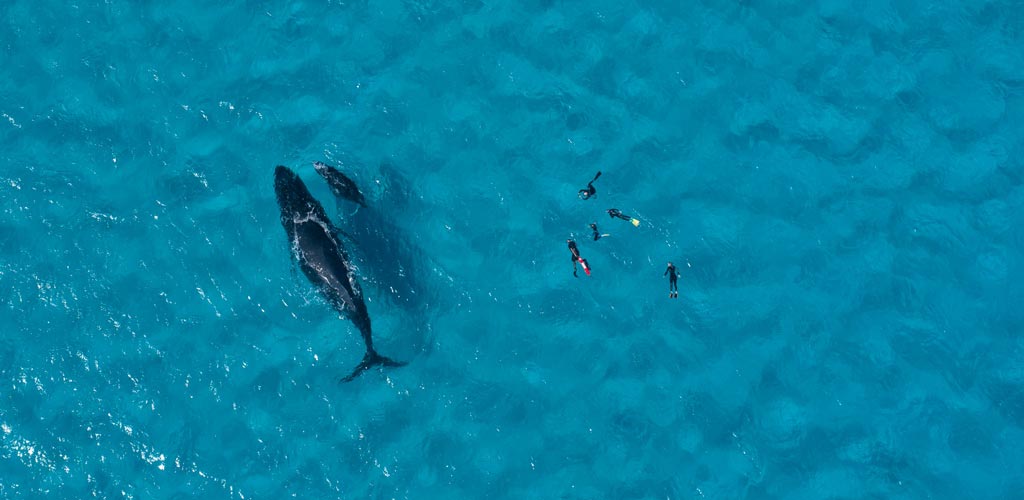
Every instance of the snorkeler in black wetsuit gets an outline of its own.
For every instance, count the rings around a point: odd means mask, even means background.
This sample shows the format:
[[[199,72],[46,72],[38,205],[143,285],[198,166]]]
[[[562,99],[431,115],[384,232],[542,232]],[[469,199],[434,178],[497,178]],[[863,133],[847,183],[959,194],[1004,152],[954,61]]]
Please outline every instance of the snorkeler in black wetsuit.
[[[677,279],[678,276],[676,267],[669,261],[666,271],[662,275],[669,275],[670,291],[670,298],[678,298],[678,294]]]
[[[630,216],[624,214],[618,209],[613,208],[606,210],[610,217],[629,221],[635,226],[639,226],[640,222],[639,220]]]
[[[598,229],[596,223],[592,223],[588,225],[593,231],[593,237],[594,241],[596,241],[603,237],[606,237],[611,235],[609,234],[601,234]]]
[[[588,199],[596,194],[596,188],[594,188],[593,183],[601,176],[601,172],[599,170],[594,178],[588,183],[587,188],[579,190],[578,195],[580,199],[584,200]]]
[[[589,265],[586,260],[581,258],[575,242],[571,239],[567,239],[568,247],[572,254],[573,269],[573,273],[574,277],[578,277],[576,264],[578,261],[588,276],[590,275],[590,270]]]

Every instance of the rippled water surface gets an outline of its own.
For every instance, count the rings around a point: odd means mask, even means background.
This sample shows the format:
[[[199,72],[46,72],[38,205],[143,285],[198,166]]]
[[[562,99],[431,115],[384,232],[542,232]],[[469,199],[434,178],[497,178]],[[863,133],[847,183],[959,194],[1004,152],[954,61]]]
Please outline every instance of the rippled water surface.
[[[678,499],[1015,498],[1024,490],[1024,309],[1024,164],[1024,17],[1014,1],[733,2],[531,1],[87,2],[75,4],[13,0],[0,7],[0,498],[463,498]],[[293,167],[346,233],[373,321],[377,350],[410,364],[339,383],[364,355],[359,333],[336,314],[292,262],[272,186],[276,164]],[[369,207],[336,202],[310,162],[336,164],[364,189]],[[574,279],[565,241],[572,236],[594,271]],[[679,299],[668,299],[667,261],[681,269]],[[575,194],[600,169],[596,198],[582,202]],[[639,228],[604,214],[612,206],[641,220]],[[588,222],[612,236],[593,242]]]

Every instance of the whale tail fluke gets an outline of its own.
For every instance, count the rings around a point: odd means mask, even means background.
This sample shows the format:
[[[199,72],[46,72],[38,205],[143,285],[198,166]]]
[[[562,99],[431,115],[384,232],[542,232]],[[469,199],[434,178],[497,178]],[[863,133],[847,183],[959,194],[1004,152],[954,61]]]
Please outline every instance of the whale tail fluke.
[[[349,382],[365,371],[374,366],[378,365],[388,367],[399,367],[407,364],[404,362],[398,362],[386,357],[379,355],[375,350],[369,350],[365,355],[362,361],[354,370],[351,374],[341,380],[341,382]]]

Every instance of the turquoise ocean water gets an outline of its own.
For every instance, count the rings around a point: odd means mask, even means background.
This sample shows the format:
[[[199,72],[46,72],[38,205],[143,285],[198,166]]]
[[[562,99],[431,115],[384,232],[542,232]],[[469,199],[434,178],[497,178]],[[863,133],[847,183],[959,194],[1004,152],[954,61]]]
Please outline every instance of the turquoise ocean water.
[[[0,9],[0,498],[269,499],[296,498],[724,499],[1019,498],[1024,488],[1024,257],[1024,49],[1024,16],[1018,2],[553,1],[53,2],[11,0]],[[353,246],[381,353],[410,363],[339,385],[364,354],[358,332],[335,314],[292,264],[274,197],[272,171],[278,163],[295,169],[339,224],[364,242]],[[339,166],[364,187],[370,208],[337,204],[310,164],[317,159]],[[594,274],[573,279],[565,239],[575,237]],[[663,270],[670,259],[682,270],[679,299],[669,300]],[[597,199],[581,202],[575,193],[599,170]],[[613,206],[643,220],[638,228],[603,214]],[[589,222],[613,236],[591,242]]]

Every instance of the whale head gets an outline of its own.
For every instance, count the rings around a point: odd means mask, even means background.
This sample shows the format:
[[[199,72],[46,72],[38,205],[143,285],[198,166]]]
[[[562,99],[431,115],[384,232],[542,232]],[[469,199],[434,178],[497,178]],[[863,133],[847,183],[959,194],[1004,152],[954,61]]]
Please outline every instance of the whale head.
[[[277,166],[275,170],[275,192],[279,206],[281,210],[282,217],[288,217],[307,212],[312,208],[312,202],[316,202],[299,176],[290,169],[284,166]]]
[[[326,175],[328,171],[328,167],[325,163],[318,161],[313,162],[314,170],[321,175]]]

